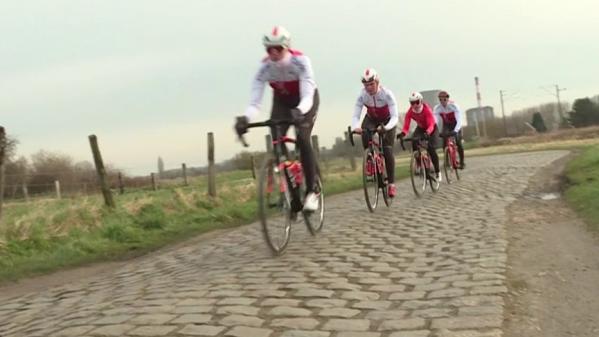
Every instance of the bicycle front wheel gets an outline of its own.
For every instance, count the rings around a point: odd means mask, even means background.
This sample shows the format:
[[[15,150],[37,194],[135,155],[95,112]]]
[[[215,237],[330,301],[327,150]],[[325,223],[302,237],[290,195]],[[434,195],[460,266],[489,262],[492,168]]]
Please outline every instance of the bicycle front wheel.
[[[366,203],[368,208],[370,212],[374,212],[377,206],[378,201],[379,187],[379,181],[377,172],[376,163],[373,153],[369,148],[364,151],[363,162],[363,186]]]
[[[452,155],[453,154],[451,159],[454,175],[455,173],[456,180],[460,181],[459,167],[458,160],[456,155],[457,149],[453,148],[455,149],[452,151]]]
[[[413,189],[417,197],[421,197],[425,190],[427,181],[425,166],[422,160],[422,157],[417,150],[411,157],[410,166],[410,176]]]
[[[449,147],[446,147],[445,151],[444,152],[444,160],[443,167],[444,173],[446,180],[447,183],[450,184],[452,183],[453,172],[455,169],[454,170],[452,159],[450,153]]]
[[[269,247],[274,255],[279,255],[283,253],[286,247],[289,242],[292,217],[291,198],[284,172],[279,170],[273,156],[269,154],[266,158],[260,172],[258,188],[258,199],[259,215],[263,230],[264,237]]]

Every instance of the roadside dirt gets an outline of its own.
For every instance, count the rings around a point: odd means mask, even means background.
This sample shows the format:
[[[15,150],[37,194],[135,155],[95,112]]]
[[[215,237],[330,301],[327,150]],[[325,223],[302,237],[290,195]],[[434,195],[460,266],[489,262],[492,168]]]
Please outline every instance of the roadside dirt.
[[[508,253],[508,286],[509,290],[506,300],[504,327],[505,337],[561,337],[565,336],[590,337],[599,337],[599,236],[589,232],[584,224],[565,203],[561,198],[561,191],[563,184],[560,177],[566,163],[572,156],[567,156],[540,170],[530,182],[525,198],[518,200],[509,207],[510,222],[507,228],[509,242]],[[549,193],[556,193],[560,198],[543,201],[542,196],[550,197]]]

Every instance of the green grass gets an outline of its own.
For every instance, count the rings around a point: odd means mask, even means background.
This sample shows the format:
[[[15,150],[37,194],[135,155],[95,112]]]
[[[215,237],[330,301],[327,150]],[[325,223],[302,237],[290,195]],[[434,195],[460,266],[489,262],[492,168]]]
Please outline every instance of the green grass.
[[[252,179],[250,171],[234,171],[218,174],[217,179],[217,198],[211,198],[206,195],[207,185],[206,179],[195,179],[186,187],[165,184],[157,191],[131,190],[122,195],[114,195],[117,206],[114,210],[104,209],[100,195],[96,196],[57,200],[40,200],[29,203],[12,203],[5,205],[0,231],[0,282],[53,271],[63,268],[99,261],[119,260],[136,256],[174,242],[214,229],[231,227],[249,223],[257,219],[256,182]],[[360,188],[362,184],[361,170],[350,171],[347,160],[338,159],[327,163],[325,170],[325,192],[327,196]],[[396,168],[397,179],[407,176],[407,167],[399,164]]]
[[[599,232],[599,145],[594,145],[587,148],[579,155],[567,164],[565,172],[567,183],[567,187],[565,193],[566,200],[573,209],[578,212],[593,231]]]

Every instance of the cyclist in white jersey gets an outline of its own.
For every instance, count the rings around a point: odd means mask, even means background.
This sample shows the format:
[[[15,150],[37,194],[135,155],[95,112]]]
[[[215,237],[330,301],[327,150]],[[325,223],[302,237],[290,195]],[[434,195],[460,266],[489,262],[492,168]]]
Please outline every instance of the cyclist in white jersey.
[[[271,119],[279,119],[292,120],[296,127],[297,139],[296,139],[305,176],[307,189],[303,209],[313,211],[317,209],[319,197],[315,190],[316,163],[311,144],[311,135],[319,105],[319,96],[311,65],[310,59],[299,51],[290,48],[290,34],[286,29],[280,26],[275,26],[270,33],[263,36],[263,44],[268,55],[263,59],[252,84],[250,103],[244,115],[237,118],[235,128],[239,135],[246,133],[249,121],[256,117],[259,113],[266,83],[273,88],[273,102],[271,112]],[[280,130],[283,135],[287,132],[288,126]]]
[[[362,76],[362,82],[364,86],[357,99],[352,120],[352,127],[353,131],[362,135],[363,148],[367,148],[369,140],[366,133],[362,132],[364,128],[373,129],[377,128],[378,133],[384,131],[383,142],[383,149],[388,180],[388,195],[393,198],[396,194],[396,187],[394,183],[395,162],[393,148],[398,120],[398,111],[396,101],[392,92],[388,89],[380,85],[379,76],[375,69],[367,68]],[[366,108],[366,114],[360,126],[360,120],[361,114],[364,107]]]
[[[464,169],[465,165],[464,158],[464,151],[462,143],[462,129],[461,131],[462,123],[461,110],[457,104],[449,99],[449,94],[445,91],[440,91],[438,95],[439,103],[434,108],[434,114],[438,121],[442,121],[443,126],[441,134],[450,134],[455,133],[456,143],[460,161],[459,169]]]

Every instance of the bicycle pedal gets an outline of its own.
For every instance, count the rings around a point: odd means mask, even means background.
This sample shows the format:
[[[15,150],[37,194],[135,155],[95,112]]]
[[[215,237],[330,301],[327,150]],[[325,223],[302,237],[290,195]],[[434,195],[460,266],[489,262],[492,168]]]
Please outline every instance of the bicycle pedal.
[[[298,215],[298,213],[296,212],[291,212],[290,216],[289,217],[291,221],[297,221]]]

